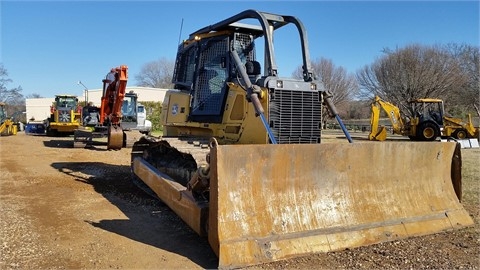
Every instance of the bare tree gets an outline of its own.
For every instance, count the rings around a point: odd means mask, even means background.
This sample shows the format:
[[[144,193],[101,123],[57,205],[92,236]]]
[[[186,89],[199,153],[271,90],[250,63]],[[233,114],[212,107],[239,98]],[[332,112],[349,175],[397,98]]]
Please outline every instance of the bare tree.
[[[162,88],[172,88],[173,84],[171,83],[173,75],[174,65],[174,60],[168,60],[165,58],[161,58],[155,61],[149,62],[143,65],[139,74],[138,73],[135,77],[139,86],[147,87]]]
[[[43,96],[37,93],[34,93],[27,95],[26,98],[43,98]]]
[[[8,78],[8,72],[4,67],[2,63],[0,63],[0,101],[6,103],[10,105],[20,105],[25,103],[24,97],[21,93],[22,89],[21,86],[19,86],[15,88],[7,89],[6,85],[12,82],[12,80]]]
[[[335,66],[330,59],[319,58],[311,62],[315,78],[323,87],[333,95],[332,99],[334,104],[337,108],[340,115],[344,117],[349,115],[349,102],[353,100],[358,91],[358,86],[354,74],[348,74],[344,68]],[[302,69],[303,68],[299,67],[293,72],[292,77],[300,79],[303,78]],[[329,115],[325,106],[324,109],[322,122],[325,123],[326,119]]]
[[[450,53],[459,63],[461,71],[465,76],[466,79],[463,85],[453,90],[449,104],[448,103],[450,110],[455,110],[456,112],[452,111],[451,113],[461,114],[461,112],[469,112],[474,109],[480,118],[480,48],[477,46],[473,46],[465,44],[448,44],[446,47]]]
[[[405,110],[406,115],[410,115],[414,112],[409,111],[408,101],[420,98],[441,98],[445,100],[452,96],[453,90],[464,84],[465,80],[465,76],[461,71],[459,63],[446,49],[439,46],[423,46],[414,44],[394,51],[388,49],[384,50],[385,55],[379,59],[375,60],[373,64],[366,66],[356,74],[361,90],[361,97],[366,97],[371,98],[376,95],[395,104]]]

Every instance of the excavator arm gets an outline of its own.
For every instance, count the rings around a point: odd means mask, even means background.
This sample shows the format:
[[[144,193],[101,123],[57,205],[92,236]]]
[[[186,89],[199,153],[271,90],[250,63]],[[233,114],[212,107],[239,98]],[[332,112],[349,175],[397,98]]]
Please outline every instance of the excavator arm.
[[[379,126],[379,124],[381,109],[383,109],[389,118],[391,123],[392,123],[393,133],[403,135],[404,131],[404,124],[400,112],[399,108],[392,104],[388,102],[383,100],[379,97],[375,96],[374,100],[371,105],[371,117],[370,121],[371,125],[371,131],[369,135],[369,140],[383,141],[386,140],[387,130],[385,126]]]
[[[101,100],[101,108],[100,123],[104,123],[106,120],[115,125],[119,125],[121,117],[121,108],[123,100],[125,96],[125,91],[127,83],[128,77],[127,71],[128,69],[127,65],[123,65],[118,67],[110,69],[111,71],[103,81],[103,94]]]
[[[128,77],[127,71],[128,69],[127,65],[122,65],[111,70],[111,71],[103,81],[103,94],[101,100],[100,119],[100,123],[108,126],[108,149],[121,149],[124,143],[124,138],[123,131],[120,125],[122,117],[121,109],[125,94]]]

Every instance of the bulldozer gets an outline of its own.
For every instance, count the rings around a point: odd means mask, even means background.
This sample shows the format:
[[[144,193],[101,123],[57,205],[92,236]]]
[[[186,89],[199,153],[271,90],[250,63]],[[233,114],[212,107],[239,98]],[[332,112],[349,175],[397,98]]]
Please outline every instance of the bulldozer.
[[[132,146],[131,167],[134,182],[148,193],[160,199],[200,236],[207,238],[211,248],[218,257],[219,268],[228,269],[261,264],[314,253],[334,251],[471,226],[474,222],[461,204],[461,155],[459,143],[451,142],[419,142],[387,143],[354,142],[343,127],[347,141],[336,143],[322,143],[321,115],[323,106],[327,106],[338,121],[344,127],[332,103],[330,92],[315,80],[310,62],[306,30],[300,20],[295,17],[252,10],[247,10],[196,31],[179,44],[173,77],[174,89],[168,90],[162,105],[163,137],[144,136]],[[279,76],[274,47],[274,34],[291,25],[299,34],[303,79],[284,78]],[[263,54],[263,71],[256,55],[256,45]]]
[[[479,134],[479,129],[474,127],[470,114],[467,121],[457,118],[447,116],[445,112],[443,100],[431,98],[416,99],[409,102],[411,111],[413,116],[407,117],[398,107],[391,103],[382,99],[378,96],[375,96],[371,105],[371,131],[369,135],[369,140],[380,141],[386,140],[387,136],[387,127],[379,125],[381,108],[386,113],[392,125],[392,133],[400,135],[407,136],[414,141],[435,141],[438,137],[447,138],[452,138],[460,140],[470,138],[478,138]]]
[[[55,96],[55,100],[50,108],[50,117],[45,120],[46,132],[47,136],[51,136],[72,135],[77,128],[81,125],[81,111],[79,111],[78,100],[77,96],[73,95],[65,94],[60,94]]]
[[[6,105],[4,102],[0,102],[0,136],[3,136],[16,135],[18,129],[17,124],[13,121],[13,117],[8,117],[7,114],[6,109]]]

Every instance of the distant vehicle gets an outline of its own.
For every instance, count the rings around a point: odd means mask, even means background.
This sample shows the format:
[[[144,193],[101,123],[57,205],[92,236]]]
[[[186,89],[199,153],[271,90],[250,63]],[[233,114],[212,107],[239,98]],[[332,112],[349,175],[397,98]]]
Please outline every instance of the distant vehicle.
[[[78,109],[78,100],[77,96],[71,95],[56,95],[55,100],[51,107],[50,117],[46,121],[46,132],[48,136],[71,135],[81,124],[81,113]]]
[[[37,123],[31,122],[33,123],[27,123],[26,127],[25,128],[25,134],[28,135],[45,135],[46,133],[46,128],[44,123]]]
[[[152,129],[152,125],[151,121],[147,120],[146,117],[146,110],[144,105],[140,103],[138,103],[137,106],[137,124],[136,128],[133,129],[138,130],[139,130],[140,133],[144,134],[148,134],[150,133]]]
[[[17,127],[12,118],[14,117],[8,117],[5,108],[6,104],[2,102],[0,102],[0,136],[4,136],[15,135],[17,134]]]
[[[477,138],[479,132],[478,128],[474,127],[470,115],[468,121],[456,118],[446,116],[443,100],[429,98],[412,100],[410,103],[413,112],[415,112],[414,116],[409,118],[403,118],[400,109],[396,106],[376,96],[371,105],[371,132],[369,135],[369,140],[380,141],[386,140],[387,134],[387,129],[383,126],[379,126],[380,109],[383,109],[388,116],[392,124],[393,133],[400,135],[407,136],[414,141],[431,141],[435,140],[439,137],[452,137],[456,139]]]
[[[108,137],[107,149],[117,150],[126,147],[131,147],[136,139],[129,138],[130,133],[125,131],[138,130],[142,133],[148,134],[151,129],[151,122],[146,120],[144,105],[140,106],[142,123],[139,124],[137,115],[139,108],[137,100],[139,96],[132,91],[125,93],[128,75],[127,76],[128,67],[123,65],[112,69],[103,80],[103,91],[100,107],[92,106],[87,106],[83,108],[82,126],[74,131],[74,148],[81,148],[90,147],[93,143],[92,138]]]

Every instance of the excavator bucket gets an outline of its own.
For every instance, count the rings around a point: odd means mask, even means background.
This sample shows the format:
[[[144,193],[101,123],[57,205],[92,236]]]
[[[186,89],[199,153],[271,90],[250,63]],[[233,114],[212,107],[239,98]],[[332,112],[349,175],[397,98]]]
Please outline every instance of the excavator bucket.
[[[220,268],[234,268],[274,261],[314,253],[332,251],[362,246],[414,236],[430,234],[446,230],[472,225],[473,221],[461,204],[461,165],[460,148],[456,143],[410,142],[374,143],[365,142],[349,144],[285,145],[213,145],[210,154],[211,171],[208,234],[209,242],[218,256]]]

